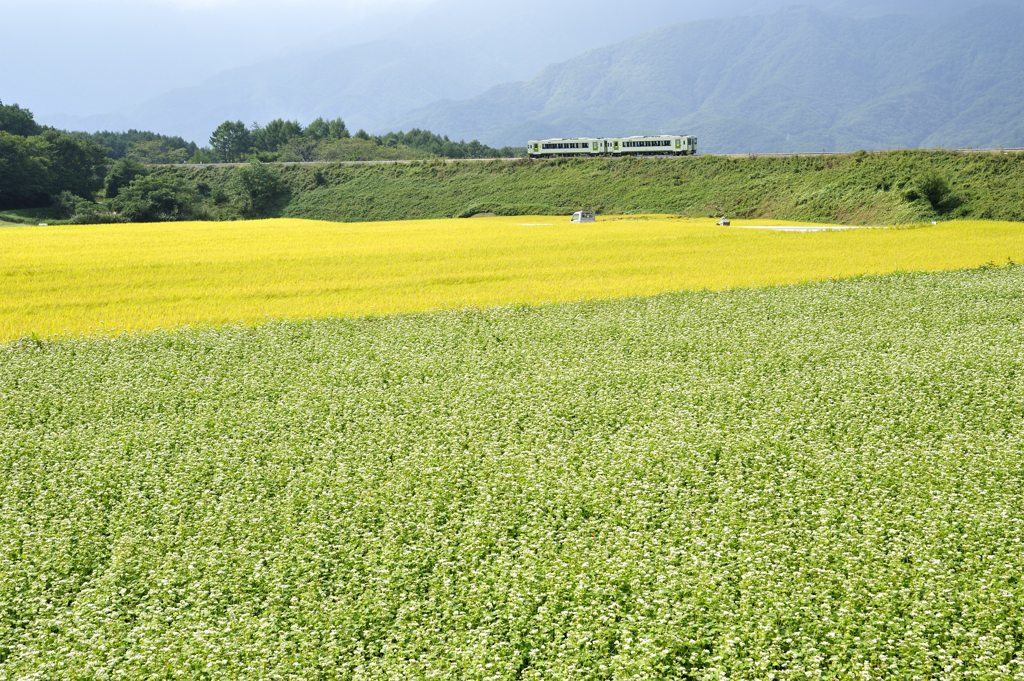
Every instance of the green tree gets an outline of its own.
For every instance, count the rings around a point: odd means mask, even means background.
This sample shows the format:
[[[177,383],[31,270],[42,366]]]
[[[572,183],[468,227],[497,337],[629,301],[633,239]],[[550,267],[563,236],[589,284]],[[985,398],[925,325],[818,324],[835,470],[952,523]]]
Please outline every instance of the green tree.
[[[196,143],[189,142],[178,136],[169,136],[132,129],[124,132],[72,133],[78,136],[91,140],[103,147],[107,156],[115,160],[130,155],[144,162],[151,163],[173,163],[182,158],[187,159],[198,150]]]
[[[304,137],[290,139],[287,143],[280,148],[278,155],[278,161],[297,162],[307,162],[317,160],[319,143],[315,140]]]
[[[139,161],[129,157],[114,162],[108,172],[104,182],[105,194],[107,198],[116,198],[121,188],[128,186],[136,178],[148,174],[146,167]]]
[[[4,132],[23,137],[37,135],[42,131],[41,127],[35,122],[32,114],[28,109],[24,109],[15,104],[11,105],[4,105],[0,100],[0,132]]]
[[[919,190],[922,195],[930,204],[934,210],[941,213],[946,212],[952,196],[952,191],[948,182],[945,178],[935,175],[930,175],[921,180],[919,186]]]
[[[110,204],[122,219],[135,222],[186,220],[200,217],[196,210],[198,198],[196,190],[180,178],[152,175],[138,177],[120,191],[117,196]]]
[[[0,131],[0,208],[42,207],[49,203],[51,183],[51,160],[48,146],[39,136],[23,137]]]
[[[288,121],[281,119],[271,120],[265,127],[255,127],[252,132],[252,139],[254,148],[261,151],[276,152],[293,138],[298,138],[302,136],[303,130],[300,124],[294,121]]]
[[[940,214],[948,213],[961,205],[962,200],[954,195],[949,183],[945,178],[935,174],[929,174],[918,179],[917,183],[905,194],[908,201],[926,200],[933,210]]]
[[[247,217],[260,217],[269,215],[272,210],[288,199],[289,189],[282,179],[278,170],[262,163],[254,162],[236,172],[233,182],[234,193],[239,200],[241,213]]]
[[[187,162],[192,152],[188,147],[171,145],[165,140],[155,139],[135,142],[131,146],[125,157],[145,163],[162,164],[178,164]]]
[[[329,121],[322,118],[317,118],[308,125],[303,132],[304,136],[310,139],[319,141],[326,140],[345,139],[351,136],[344,122],[340,117]]]
[[[252,148],[251,133],[241,121],[226,121],[219,126],[210,137],[210,143],[219,160],[223,162],[234,162],[243,158]]]
[[[106,171],[107,160],[101,146],[89,140],[56,130],[45,130],[41,136],[48,146],[48,152],[51,160],[50,195],[54,197],[64,190],[88,199],[102,187]]]
[[[54,198],[53,205],[63,217],[73,224],[93,224],[114,222],[116,218],[108,207],[78,196],[70,192],[64,191]]]

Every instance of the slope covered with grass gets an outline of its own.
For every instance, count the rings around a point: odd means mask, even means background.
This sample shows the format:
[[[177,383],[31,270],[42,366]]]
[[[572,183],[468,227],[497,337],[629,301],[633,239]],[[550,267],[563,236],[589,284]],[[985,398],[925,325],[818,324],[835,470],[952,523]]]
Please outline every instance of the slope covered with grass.
[[[1024,269],[1011,267],[945,274],[900,275],[789,287],[528,308],[153,334],[108,340],[24,341],[0,346],[0,678],[265,677],[567,679],[594,678],[1010,678],[1024,674],[1024,583],[1020,579],[1020,548],[1024,539]]]
[[[951,153],[914,151],[797,158],[739,158],[705,157],[674,159],[593,159],[538,162],[422,162],[405,165],[365,166],[318,165],[275,168],[289,191],[269,214],[329,220],[358,221],[455,217],[490,212],[506,215],[565,214],[589,206],[603,213],[673,213],[692,217],[718,215],[857,224],[889,224],[952,218],[1024,220],[1024,154]],[[196,187],[203,202],[201,209],[214,218],[239,218],[228,199],[237,168],[163,167],[156,172],[182,177]],[[938,180],[949,188],[929,199],[923,187]]]

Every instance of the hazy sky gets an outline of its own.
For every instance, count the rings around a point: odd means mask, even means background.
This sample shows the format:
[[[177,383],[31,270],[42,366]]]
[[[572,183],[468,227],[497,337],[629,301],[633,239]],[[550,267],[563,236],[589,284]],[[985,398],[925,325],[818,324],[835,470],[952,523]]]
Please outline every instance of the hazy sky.
[[[769,10],[787,3],[864,8],[875,3],[888,9],[902,4],[971,3],[979,0],[0,0],[6,61],[0,69],[0,100],[31,108],[39,121],[72,124],[72,119],[132,110],[154,97],[197,84],[227,69],[261,63],[269,59],[385,39],[416,44],[466,45],[466,58],[472,58],[474,45],[506,59],[518,79],[532,76],[540,67],[669,23]],[[582,30],[564,36],[539,29],[571,23]],[[630,22],[620,21],[628,13]]]
[[[91,114],[129,106],[170,89],[190,85],[217,72],[297,50],[331,44],[357,43],[380,37],[389,22],[428,6],[430,0],[34,0],[0,0],[0,14],[4,22],[4,53],[20,55],[16,63],[9,60],[0,70],[0,100],[33,108],[38,118],[54,112]]]

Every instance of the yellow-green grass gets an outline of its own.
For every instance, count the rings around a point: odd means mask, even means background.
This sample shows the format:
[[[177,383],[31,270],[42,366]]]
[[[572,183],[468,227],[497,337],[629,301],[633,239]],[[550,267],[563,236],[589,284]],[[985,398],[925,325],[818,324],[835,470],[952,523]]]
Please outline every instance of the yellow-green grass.
[[[685,289],[721,289],[783,284],[895,271],[939,271],[1024,261],[1024,224],[999,222],[954,222],[908,229],[860,229],[837,232],[791,233],[717,227],[710,221],[661,217],[605,219],[595,224],[575,225],[560,216],[366,223],[334,223],[288,219],[225,223],[192,223],[6,228],[0,231],[0,340],[129,331],[302,317],[364,315],[636,296]],[[768,220],[733,224],[784,224]]]

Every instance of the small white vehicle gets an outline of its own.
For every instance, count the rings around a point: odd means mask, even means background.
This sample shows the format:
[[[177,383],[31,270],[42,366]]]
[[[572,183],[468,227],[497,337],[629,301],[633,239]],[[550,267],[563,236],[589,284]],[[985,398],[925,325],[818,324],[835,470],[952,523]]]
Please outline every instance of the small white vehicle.
[[[574,212],[571,218],[571,223],[592,223],[596,222],[596,215],[594,211],[588,210]]]
[[[729,226],[731,225],[731,221],[725,217],[722,217],[722,218],[718,220],[716,224],[719,226]]]

